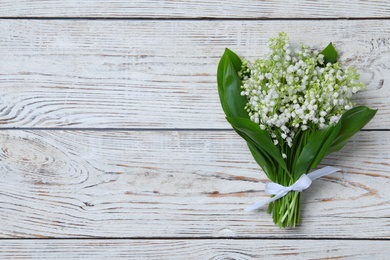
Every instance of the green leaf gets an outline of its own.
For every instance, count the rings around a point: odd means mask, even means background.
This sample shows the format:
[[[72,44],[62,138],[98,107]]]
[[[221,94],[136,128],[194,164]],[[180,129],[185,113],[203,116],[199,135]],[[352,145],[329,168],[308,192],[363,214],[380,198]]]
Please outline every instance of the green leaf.
[[[332,152],[340,150],[348,141],[348,140],[370,121],[374,116],[377,110],[372,110],[367,107],[361,106],[350,110],[343,114],[338,123],[334,126],[332,125],[315,133],[310,137],[309,141],[302,151],[294,168],[294,177],[296,180],[303,174],[309,172],[309,170],[316,167],[324,157]]]
[[[373,110],[365,106],[360,106],[352,109],[343,114],[338,123],[340,125],[340,129],[332,142],[325,155],[327,155],[333,152],[338,151],[347,144],[350,138],[366,125],[376,114],[377,110]]]
[[[336,62],[337,58],[337,52],[334,48],[331,42],[324,50],[319,53],[324,55],[324,64],[330,63],[332,64]]]
[[[227,117],[227,119],[232,126],[236,129],[243,133],[262,151],[268,154],[272,158],[274,159],[276,163],[282,167],[286,172],[291,173],[287,168],[285,161],[283,159],[279,150],[274,144],[266,130],[261,130],[258,124],[255,123],[248,119],[242,118],[237,118]]]
[[[238,73],[241,68],[241,62],[239,58],[235,53],[228,49],[226,49],[220,60],[217,73],[218,88],[221,104],[226,116],[231,117],[236,117],[249,118],[248,114],[245,110],[245,108],[247,101],[246,97],[241,96],[241,81],[239,77],[238,78]]]
[[[308,170],[309,171],[317,166],[325,156],[328,149],[340,130],[341,126],[340,124],[336,124],[335,127],[332,127],[333,129],[323,144],[320,150],[313,161]]]
[[[225,96],[223,84],[223,80],[225,68],[225,65],[227,57],[226,56],[222,56],[219,63],[218,68],[217,75],[218,91],[221,105],[226,116],[230,116],[225,99]]]
[[[255,160],[261,167],[269,179],[273,182],[275,182],[275,166],[266,153],[261,151],[252,141],[248,141],[247,143],[250,151]]]
[[[330,135],[335,126],[331,125],[311,135],[308,142],[302,151],[297,161],[293,171],[294,173],[294,179],[297,180],[304,174],[308,172],[311,168],[310,167],[313,163]]]
[[[224,54],[225,55],[230,59],[234,67],[234,68],[237,72],[241,70],[241,60],[234,52],[227,48],[226,47]]]
[[[258,147],[256,145],[246,134],[237,129],[237,128],[233,127],[237,134],[247,141],[247,144],[255,160],[260,166],[266,174],[268,178],[272,181],[274,181],[275,177],[275,173],[274,175],[276,169],[275,165],[273,161],[266,152],[262,150]]]

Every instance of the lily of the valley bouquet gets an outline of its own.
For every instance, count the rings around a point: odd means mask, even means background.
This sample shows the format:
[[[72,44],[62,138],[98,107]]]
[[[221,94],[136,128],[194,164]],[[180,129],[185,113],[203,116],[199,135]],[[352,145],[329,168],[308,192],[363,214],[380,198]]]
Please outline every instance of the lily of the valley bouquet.
[[[220,101],[228,121],[239,135],[246,140],[250,151],[271,182],[266,185],[266,193],[273,196],[269,200],[256,203],[247,209],[256,209],[268,203],[268,214],[272,211],[274,223],[281,227],[294,226],[300,223],[301,192],[310,185],[312,180],[339,170],[332,167],[328,167],[312,172],[326,155],[339,150],[347,143],[349,139],[370,121],[377,111],[364,106],[353,107],[350,99],[353,94],[366,87],[357,81],[359,76],[354,68],[344,68],[336,61],[337,53],[331,43],[319,53],[302,44],[300,48],[294,51],[290,48],[288,36],[284,33],[279,33],[279,37],[269,40],[269,53],[267,59],[257,59],[252,61],[241,59],[231,50],[226,49],[219,63],[217,76]]]

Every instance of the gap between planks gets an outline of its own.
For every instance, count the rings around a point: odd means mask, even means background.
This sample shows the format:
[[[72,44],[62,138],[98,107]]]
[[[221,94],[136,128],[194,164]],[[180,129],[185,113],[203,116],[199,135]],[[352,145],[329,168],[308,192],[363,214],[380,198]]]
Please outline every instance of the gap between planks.
[[[335,241],[339,240],[358,241],[390,241],[390,238],[379,238],[359,237],[361,238],[347,237],[342,238],[338,237],[287,237],[266,237],[268,236],[260,237],[245,237],[217,236],[210,236],[188,237],[177,236],[173,237],[119,237],[102,237],[98,236],[96,237],[65,237],[41,238],[37,237],[21,238],[0,238],[0,242],[3,241],[13,240],[22,241],[26,240],[27,241],[38,240],[36,241],[55,240],[86,240],[84,241],[93,240],[155,240],[218,240],[222,239],[237,240],[265,240],[263,241],[272,240],[324,240]]]
[[[149,131],[163,131],[168,132],[172,131],[187,132],[198,131],[203,132],[207,132],[230,131],[235,131],[231,128],[175,128],[68,128],[70,127],[64,128],[37,128],[31,127],[33,128],[0,128],[0,131],[7,131],[11,130],[24,131],[77,131],[106,131],[111,132],[116,131],[120,132],[125,131],[129,131],[134,132],[138,131],[142,132]],[[361,129],[360,131],[371,132],[369,131],[384,132],[390,131],[390,129]]]
[[[117,20],[134,21],[143,20],[156,21],[160,20],[167,21],[171,20],[176,21],[200,21],[204,20],[217,21],[319,21],[317,20],[323,21],[346,20],[389,20],[390,17],[340,17],[328,18],[324,17],[316,18],[304,18],[306,17],[298,18],[287,18],[279,17],[269,18],[265,17],[251,18],[237,18],[233,17],[229,18],[207,17],[190,18],[180,17],[138,17],[134,18],[130,17],[97,17],[58,17],[30,16],[32,17],[26,16],[15,17],[9,16],[0,16],[0,20]]]

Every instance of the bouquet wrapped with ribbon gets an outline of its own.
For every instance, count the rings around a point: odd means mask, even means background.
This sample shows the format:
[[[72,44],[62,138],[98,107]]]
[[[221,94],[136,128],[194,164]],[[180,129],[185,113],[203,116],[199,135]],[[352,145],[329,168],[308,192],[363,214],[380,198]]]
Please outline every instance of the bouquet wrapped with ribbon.
[[[309,186],[314,179],[340,170],[333,167],[326,167],[312,172],[326,155],[339,150],[347,143],[349,139],[368,123],[377,112],[365,106],[354,106],[350,99],[353,94],[365,88],[363,84],[358,82],[359,76],[354,68],[343,68],[337,61],[337,53],[331,42],[322,52],[315,51],[304,45],[292,51],[286,33],[279,33],[278,37],[269,40],[269,52],[266,59],[258,59],[251,61],[239,58],[233,51],[226,49],[219,63],[217,75],[219,97],[226,118],[236,132],[245,140],[254,159],[261,167],[271,182],[266,185],[266,193],[273,196],[268,200],[259,202],[246,209],[253,210],[268,204],[268,213],[272,213],[274,223],[281,227],[295,226],[301,222],[300,213],[302,191]]]

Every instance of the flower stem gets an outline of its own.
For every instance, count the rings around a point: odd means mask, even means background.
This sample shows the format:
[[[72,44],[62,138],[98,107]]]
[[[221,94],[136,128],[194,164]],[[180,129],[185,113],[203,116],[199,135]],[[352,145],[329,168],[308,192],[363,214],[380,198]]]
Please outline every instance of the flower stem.
[[[301,192],[292,191],[285,196],[279,199],[273,203],[273,219],[275,224],[281,228],[290,227],[294,227],[301,223],[300,216],[301,194]]]

